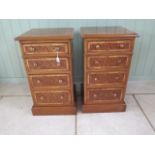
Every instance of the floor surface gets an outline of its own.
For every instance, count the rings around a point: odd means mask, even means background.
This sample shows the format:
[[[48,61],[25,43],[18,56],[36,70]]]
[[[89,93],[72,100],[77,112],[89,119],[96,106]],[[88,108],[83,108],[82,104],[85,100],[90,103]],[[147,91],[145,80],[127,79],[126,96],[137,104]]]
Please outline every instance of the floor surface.
[[[127,90],[127,94],[125,98],[127,106],[127,111],[118,113],[102,113],[84,114],[79,111],[75,117],[74,115],[68,116],[32,116],[31,112],[32,102],[28,86],[25,84],[0,84],[0,134],[35,134],[70,135],[78,134],[81,135],[88,134],[86,135],[99,134],[108,134],[113,135],[118,134],[120,135],[125,134],[129,135],[134,134],[140,135],[141,134],[145,134],[150,135],[155,134],[155,81],[150,81],[148,82],[129,82]]]

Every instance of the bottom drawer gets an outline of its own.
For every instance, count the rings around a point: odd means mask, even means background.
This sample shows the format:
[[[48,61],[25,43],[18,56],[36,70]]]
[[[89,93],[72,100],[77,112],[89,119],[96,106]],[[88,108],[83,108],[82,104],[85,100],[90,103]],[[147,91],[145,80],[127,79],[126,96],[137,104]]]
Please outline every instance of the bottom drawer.
[[[69,89],[70,87],[71,80],[70,79],[70,75],[68,74],[52,74],[48,75],[33,75],[29,76],[29,80],[32,88],[33,88],[33,90],[47,89],[50,88],[48,89],[55,88],[62,88]]]
[[[110,103],[119,102],[123,99],[124,95],[124,89],[122,88],[103,88],[99,89],[87,89],[86,95],[87,97],[87,102],[86,102],[87,104],[102,103]]]
[[[52,91],[37,91],[33,92],[33,97],[35,101],[35,104],[42,106],[57,106],[68,105],[72,104],[72,98],[71,91],[67,90],[66,91],[64,90],[62,91],[56,90]]]

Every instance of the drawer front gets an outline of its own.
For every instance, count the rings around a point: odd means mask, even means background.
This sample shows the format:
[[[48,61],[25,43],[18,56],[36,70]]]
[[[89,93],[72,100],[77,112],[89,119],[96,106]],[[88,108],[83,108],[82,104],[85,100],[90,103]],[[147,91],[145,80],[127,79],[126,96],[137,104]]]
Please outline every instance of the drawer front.
[[[87,102],[88,104],[91,103],[89,104],[94,103],[105,103],[118,102],[122,100],[124,95],[123,94],[123,89],[121,88],[111,88],[106,89],[87,89]]]
[[[45,73],[56,72],[68,71],[69,69],[69,62],[68,58],[60,58],[60,63],[58,63],[56,62],[56,58],[46,58],[42,59],[25,59],[25,62],[26,68],[28,72],[28,73],[33,74]]]
[[[88,52],[93,54],[93,52],[97,52],[96,55],[98,52],[102,52],[115,51],[128,51],[126,50],[130,51],[131,50],[131,46],[132,44],[130,40],[114,41],[99,40],[97,41],[88,41],[87,44],[87,48]]]
[[[42,106],[55,106],[70,105],[71,103],[71,92],[69,91],[60,91],[56,90],[58,91],[42,91],[34,92],[33,97],[34,95],[35,103],[36,104]]]
[[[114,84],[120,86],[120,85],[124,85],[126,81],[127,77],[127,73],[123,72],[88,72],[87,75],[87,86],[98,86],[111,85],[113,86]]]
[[[68,54],[69,52],[69,44],[67,43],[39,43],[37,44],[24,44],[23,47],[24,55],[30,55],[28,56],[33,55],[56,55],[57,51],[60,55],[63,54]]]
[[[89,59],[86,61],[88,61],[87,65],[88,69],[103,69],[107,68],[111,67],[110,68],[114,67],[115,68],[121,67],[125,68],[123,67],[128,67],[130,62],[131,56],[125,55],[119,55],[117,56],[90,56],[86,59]]]
[[[34,90],[41,89],[46,88],[44,89],[51,88],[67,88],[69,89],[71,85],[70,75],[68,74],[55,74],[53,75],[37,75],[29,76],[29,79],[31,86]]]

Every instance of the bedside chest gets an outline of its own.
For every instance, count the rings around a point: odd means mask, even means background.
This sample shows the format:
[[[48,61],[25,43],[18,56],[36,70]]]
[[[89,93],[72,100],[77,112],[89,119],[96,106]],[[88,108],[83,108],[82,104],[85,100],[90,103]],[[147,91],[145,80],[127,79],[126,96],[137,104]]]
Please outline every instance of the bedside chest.
[[[125,111],[126,107],[124,100],[129,71],[132,55],[136,33],[130,31],[125,28],[121,27],[86,27],[81,29],[81,36],[83,39],[84,61],[84,102],[82,108],[82,112],[114,112]]]
[[[23,34],[16,38],[20,43],[21,48],[25,66],[28,77],[29,84],[34,104],[32,110],[33,115],[39,115],[62,114],[76,114],[76,108],[74,102],[73,86],[72,69],[72,49],[73,29],[69,28],[52,28],[50,29],[33,29]]]

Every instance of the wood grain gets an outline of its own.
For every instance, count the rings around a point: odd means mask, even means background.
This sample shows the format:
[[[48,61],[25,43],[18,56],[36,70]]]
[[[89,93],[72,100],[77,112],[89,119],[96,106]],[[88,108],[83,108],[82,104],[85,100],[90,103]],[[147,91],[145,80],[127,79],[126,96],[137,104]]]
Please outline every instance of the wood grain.
[[[20,42],[20,44],[25,67],[29,81],[29,84],[34,104],[32,108],[32,115],[41,115],[64,114],[75,114],[76,110],[74,98],[73,82],[72,73],[72,47],[73,29],[69,28],[62,29],[54,28],[52,29],[33,29],[15,38]],[[56,60],[57,57],[59,57],[59,64]]]
[[[14,39],[20,41],[27,40],[42,40],[46,39],[44,40],[57,39],[72,39],[73,37],[73,29],[71,28],[43,28],[39,29],[32,29],[23,34],[22,34]]]
[[[83,38],[84,52],[84,102],[82,108],[82,112],[112,112],[125,111],[126,107],[124,100],[126,88],[131,61],[134,45],[134,41],[137,34],[126,29],[121,27],[86,27],[81,29],[81,37]]]

